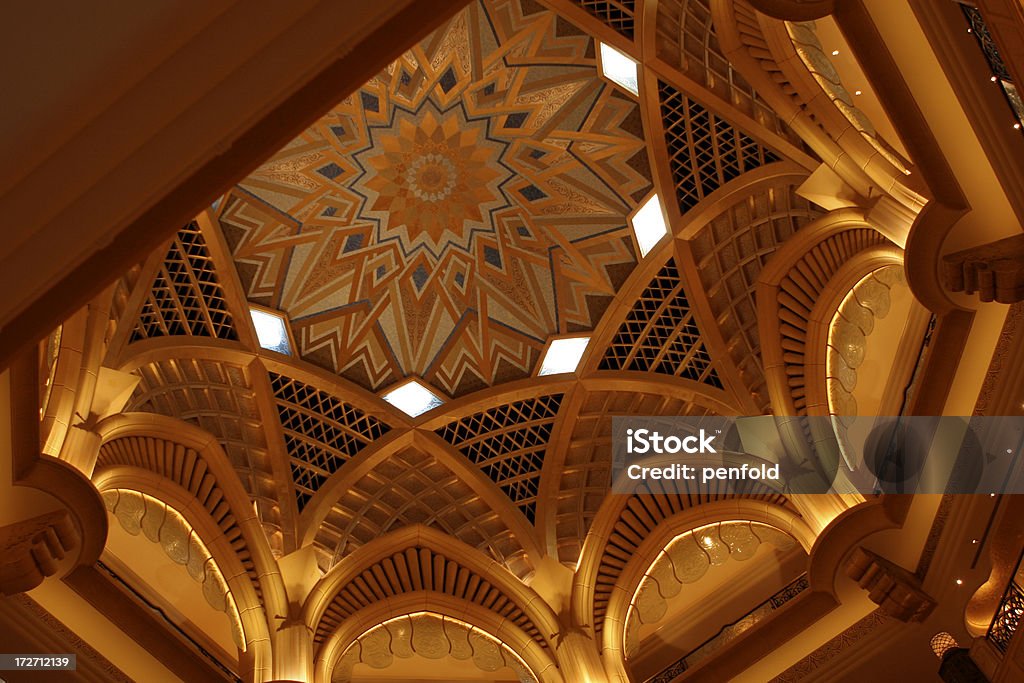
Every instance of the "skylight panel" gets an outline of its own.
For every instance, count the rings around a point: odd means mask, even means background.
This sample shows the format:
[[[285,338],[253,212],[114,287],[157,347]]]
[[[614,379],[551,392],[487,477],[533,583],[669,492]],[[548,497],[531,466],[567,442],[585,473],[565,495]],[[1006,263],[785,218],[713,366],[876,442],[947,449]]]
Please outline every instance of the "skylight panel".
[[[251,308],[250,313],[259,344],[262,348],[285,354],[291,355],[291,348],[286,323],[283,316],[258,309]]]
[[[383,399],[412,417],[416,417],[443,404],[443,400],[418,381],[414,379],[398,387],[383,395]]]
[[[543,358],[538,376],[575,372],[590,341],[590,337],[572,337],[552,340]]]
[[[654,194],[637,210],[630,220],[642,257],[646,256],[653,248],[668,232],[668,228],[658,195]]]
[[[638,67],[637,62],[618,50],[604,43],[600,43],[601,66],[604,77],[630,92],[634,95],[638,95]]]

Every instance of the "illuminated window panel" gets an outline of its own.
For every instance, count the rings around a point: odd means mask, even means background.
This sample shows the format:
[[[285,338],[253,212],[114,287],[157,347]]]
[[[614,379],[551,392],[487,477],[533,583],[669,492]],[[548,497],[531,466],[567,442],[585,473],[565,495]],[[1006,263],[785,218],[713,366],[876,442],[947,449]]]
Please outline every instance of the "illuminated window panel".
[[[418,381],[413,379],[383,395],[384,400],[398,408],[411,417],[416,417],[443,404],[443,400]]]
[[[554,339],[550,344],[543,358],[538,375],[549,375],[575,372],[589,343],[590,337],[575,337],[571,338]]]
[[[647,255],[661,240],[668,232],[668,228],[658,195],[654,194],[637,210],[630,220],[642,257]]]
[[[601,66],[604,77],[628,91],[634,95],[638,95],[638,63],[618,50],[606,44],[600,43]]]
[[[283,316],[274,313],[252,308],[250,313],[259,344],[262,348],[289,355],[292,353],[286,323]]]

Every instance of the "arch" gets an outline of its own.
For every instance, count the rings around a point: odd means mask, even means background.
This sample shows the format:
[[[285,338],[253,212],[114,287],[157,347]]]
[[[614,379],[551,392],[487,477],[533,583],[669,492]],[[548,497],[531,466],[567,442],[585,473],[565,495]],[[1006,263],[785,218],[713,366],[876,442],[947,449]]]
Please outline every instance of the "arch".
[[[605,605],[611,606],[611,594],[618,591],[619,578],[627,571],[635,573],[634,557],[645,552],[650,555],[654,546],[659,550],[672,538],[698,526],[715,522],[735,520],[760,522],[777,528],[795,538],[805,550],[809,551],[816,537],[805,521],[787,504],[784,496],[769,496],[760,498],[729,496],[691,506],[681,506],[667,515],[659,506],[652,515],[635,496],[611,495],[606,499],[587,537],[574,578],[571,602],[574,622],[592,625],[602,642],[607,635]],[[621,615],[611,614],[624,625],[624,609]],[[613,550],[608,547],[614,540],[617,545]]]
[[[221,572],[233,597],[241,624],[246,654],[240,661],[245,664],[251,664],[255,672],[269,671],[272,659],[271,642],[266,609],[262,600],[234,548],[219,526],[191,492],[157,473],[132,465],[118,465],[104,468],[92,480],[99,493],[118,489],[136,491],[156,499],[178,512],[196,532],[206,546]]]
[[[600,649],[607,669],[615,670],[624,665],[625,649],[624,637],[630,605],[644,575],[648,572],[664,549],[675,539],[687,533],[714,523],[737,521],[760,522],[788,536],[801,545],[805,553],[810,553],[811,530],[793,513],[783,508],[775,509],[759,506],[736,505],[738,514],[730,518],[731,510],[717,507],[705,516],[698,515],[699,510],[686,511],[663,521],[637,548],[617,578],[611,593],[601,635]]]
[[[479,629],[508,648],[523,661],[540,683],[561,683],[563,679],[551,652],[544,649],[517,626],[497,616],[494,612],[474,603],[431,591],[417,591],[385,602],[377,603],[361,609],[340,625],[316,654],[314,679],[315,683],[330,683],[335,667],[350,645],[367,633],[387,621],[421,612],[428,612],[460,621]]]
[[[560,630],[556,615],[538,594],[497,563],[473,548],[434,529],[418,525],[403,528],[374,540],[344,558],[313,587],[303,607],[303,621],[314,634],[314,645],[321,645],[336,628],[360,610],[378,603],[390,603],[402,596],[419,591],[440,593],[485,607],[524,631],[543,649],[552,650],[551,637]]]
[[[261,524],[227,457],[214,437],[200,428],[173,418],[150,414],[128,413],[110,417],[100,422],[96,428],[102,439],[101,457],[92,478],[95,485],[104,480],[104,470],[113,467],[129,466],[187,491],[194,505],[200,507],[211,521],[218,520],[215,534],[222,537],[233,546],[232,552],[240,551],[251,558],[253,567],[245,570],[268,610],[276,614],[286,614],[288,602],[283,580]],[[147,453],[145,439],[163,443],[158,452]],[[118,453],[111,452],[109,444],[123,438],[125,448]],[[209,546],[215,537],[203,535],[202,539]],[[180,463],[178,470],[172,468],[176,452]],[[107,445],[107,457],[102,454]]]
[[[137,342],[129,346],[118,360],[122,371],[129,372],[149,363],[183,357],[224,361],[245,366],[258,359],[267,370],[314,386],[320,390],[350,402],[364,412],[393,426],[411,426],[412,422],[408,416],[375,394],[345,379],[297,358],[283,359],[277,354],[250,351],[238,342],[202,337],[158,337]]]
[[[831,212],[805,227],[773,255],[762,272],[755,286],[765,378],[774,413],[780,415],[814,414],[812,407],[817,405],[819,396],[809,396],[817,390],[817,376],[807,377],[809,367],[812,374],[819,370],[815,363],[824,363],[824,345],[810,338],[816,325],[823,323],[827,327],[834,311],[848,290],[844,285],[852,269],[863,274],[870,271],[872,263],[902,263],[902,251],[868,225],[862,211],[850,209]]]
[[[596,513],[609,485],[611,462],[610,421],[613,415],[635,414],[648,415],[672,415],[695,414],[737,415],[744,413],[724,390],[710,388],[698,382],[652,373],[621,371],[598,371],[580,380],[578,389],[566,399],[562,428],[552,439],[553,446],[548,452],[542,476],[537,526],[547,553],[570,565],[577,561],[590,519]],[[567,509],[563,502],[569,497],[575,502],[575,509]]]

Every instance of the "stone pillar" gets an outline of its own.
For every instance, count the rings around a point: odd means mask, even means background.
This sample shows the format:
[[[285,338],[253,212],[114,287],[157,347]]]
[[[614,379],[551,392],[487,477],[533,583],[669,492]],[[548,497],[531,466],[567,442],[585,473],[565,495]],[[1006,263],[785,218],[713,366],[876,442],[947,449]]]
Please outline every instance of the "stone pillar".
[[[302,683],[313,683],[314,678],[313,633],[301,619],[289,619],[282,624],[273,635],[273,671],[274,681],[282,681]]]
[[[556,656],[559,669],[562,675],[562,680],[583,683],[604,683],[613,680],[605,673],[605,669],[598,654],[598,645],[587,631],[581,628],[568,628],[561,633],[556,635]]]

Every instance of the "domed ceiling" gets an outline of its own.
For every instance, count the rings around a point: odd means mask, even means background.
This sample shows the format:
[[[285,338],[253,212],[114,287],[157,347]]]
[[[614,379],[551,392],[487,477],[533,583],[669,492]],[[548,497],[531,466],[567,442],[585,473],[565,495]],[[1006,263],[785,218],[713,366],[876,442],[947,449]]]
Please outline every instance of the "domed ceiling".
[[[637,262],[626,218],[653,188],[637,102],[598,75],[593,39],[530,0],[471,5],[342,102],[231,191],[220,204],[219,217],[248,299],[288,314],[300,357],[375,392],[407,376],[420,376],[450,397],[530,375],[549,336],[592,329]]]

